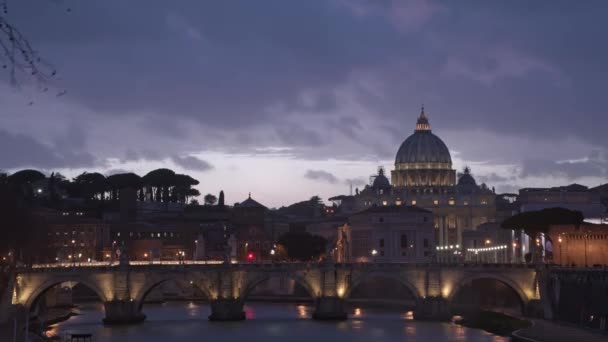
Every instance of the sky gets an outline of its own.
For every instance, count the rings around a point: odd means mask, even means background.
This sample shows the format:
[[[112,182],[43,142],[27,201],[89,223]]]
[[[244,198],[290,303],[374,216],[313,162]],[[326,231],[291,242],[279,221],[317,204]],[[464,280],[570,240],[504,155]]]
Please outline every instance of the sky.
[[[161,166],[196,177],[202,194],[225,191],[227,203],[241,202],[251,191],[252,197],[269,207],[279,207],[317,195],[325,199],[365,185],[380,165],[391,171],[399,144],[412,133],[423,103],[433,131],[447,144],[457,171],[469,165],[475,178],[500,192],[513,192],[522,187],[566,185],[574,182],[594,187],[608,181],[608,46],[606,42],[608,1],[536,1],[326,0],[202,1],[120,0],[90,1],[62,0],[9,0],[8,20],[23,32],[37,52],[57,70],[57,77],[43,86],[24,75],[18,85],[9,84],[7,74],[0,69],[0,169],[10,172],[29,167],[72,177],[86,170],[110,174],[127,171],[142,175]]]

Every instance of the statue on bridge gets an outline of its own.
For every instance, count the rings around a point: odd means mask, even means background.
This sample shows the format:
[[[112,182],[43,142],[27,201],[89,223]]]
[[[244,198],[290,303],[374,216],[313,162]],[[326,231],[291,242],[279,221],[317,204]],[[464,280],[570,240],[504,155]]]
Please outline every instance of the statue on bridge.
[[[344,227],[340,227],[338,230],[337,236],[330,242],[327,244],[326,251],[326,256],[325,258],[326,262],[345,263],[349,261],[350,250],[348,249],[350,248],[347,234]]]
[[[224,262],[227,263],[231,263],[234,259],[236,262],[237,242],[234,233],[232,234],[231,234],[227,240],[225,247]]]
[[[123,243],[116,251],[116,253],[118,257],[119,263],[119,265],[124,265],[128,266],[129,264],[129,259],[126,246],[125,247]]]

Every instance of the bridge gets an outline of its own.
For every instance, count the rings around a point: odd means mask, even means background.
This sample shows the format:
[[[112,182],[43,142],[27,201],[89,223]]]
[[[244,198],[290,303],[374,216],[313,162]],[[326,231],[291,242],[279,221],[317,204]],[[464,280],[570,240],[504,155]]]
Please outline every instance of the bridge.
[[[542,316],[551,316],[551,303],[547,285],[550,278],[547,269],[524,265],[500,264],[461,264],[457,265],[396,263],[259,263],[236,264],[222,263],[216,264],[195,262],[189,263],[157,264],[132,262],[112,265],[104,264],[83,266],[67,265],[42,265],[19,271],[9,285],[4,302],[30,310],[47,290],[56,285],[66,282],[80,283],[94,291],[104,304],[105,314],[104,323],[132,323],[144,321],[143,304],[147,294],[164,282],[173,281],[188,286],[194,286],[209,298],[211,309],[210,320],[241,320],[245,318],[243,306],[256,286],[273,277],[284,277],[292,279],[308,291],[315,304],[313,319],[347,319],[345,305],[354,289],[363,282],[375,277],[394,279],[408,289],[415,299],[414,318],[419,319],[450,319],[451,307],[455,294],[464,286],[477,279],[493,279],[506,285],[517,294],[525,312],[540,311]]]

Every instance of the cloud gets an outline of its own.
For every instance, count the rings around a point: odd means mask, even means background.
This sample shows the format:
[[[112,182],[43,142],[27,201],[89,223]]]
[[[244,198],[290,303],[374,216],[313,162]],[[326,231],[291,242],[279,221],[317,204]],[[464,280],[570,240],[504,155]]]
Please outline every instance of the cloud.
[[[323,140],[321,136],[316,132],[295,124],[288,124],[281,127],[278,127],[275,131],[281,143],[286,144],[289,146],[298,146],[317,147],[323,144]]]
[[[335,184],[339,182],[338,178],[331,173],[326,171],[320,170],[307,170],[304,176],[305,178],[313,180],[326,182],[328,183]]]
[[[42,143],[31,137],[23,134],[13,134],[0,129],[0,168],[5,169],[11,169],[29,167],[37,167],[49,169],[56,168],[68,168],[89,167],[95,165],[96,161],[94,157],[88,153],[76,150],[73,146],[61,148]]]
[[[484,183],[489,184],[507,182],[505,181],[513,180],[513,178],[506,177],[496,174],[498,173],[491,172],[491,173],[483,175],[476,175],[475,177],[479,183]]]
[[[356,177],[358,178],[353,178],[347,179],[343,182],[348,185],[352,185],[354,187],[360,187],[364,186],[368,184],[368,182],[365,178],[361,177]]]
[[[527,159],[523,161],[521,170],[520,177],[538,177],[547,176],[562,177],[571,180],[579,179],[585,177],[604,177],[608,176],[608,154],[604,151],[595,150],[587,157],[577,159],[565,160]]]
[[[425,0],[399,0],[377,1],[353,0],[339,0],[335,2],[351,11],[353,15],[362,18],[377,16],[382,17],[402,33],[411,33],[419,30],[432,19],[433,16],[446,9],[435,1]]]
[[[556,82],[561,76],[559,71],[547,62],[526,54],[509,46],[500,46],[490,47],[474,46],[467,50],[472,52],[462,56],[450,56],[444,66],[444,72],[449,75],[466,77],[485,85],[490,86],[499,81],[506,78],[521,78],[535,72],[541,72],[549,74],[555,77]]]
[[[2,146],[0,165],[26,165],[34,167],[108,167],[104,162],[118,160],[110,166],[141,172],[141,167],[158,167],[175,156],[207,154],[271,156],[290,168],[294,161],[330,161],[333,165],[306,165],[304,169],[323,170],[337,177],[336,192],[346,178],[352,179],[373,172],[374,166],[393,159],[400,143],[413,132],[419,106],[425,102],[434,133],[443,139],[462,165],[477,161],[487,162],[482,174],[499,183],[529,185],[530,178],[544,183],[584,176],[591,183],[605,176],[605,163],[587,152],[608,146],[605,89],[608,46],[596,43],[604,40],[608,2],[573,4],[568,2],[499,4],[495,2],[457,3],[418,0],[268,1],[180,1],[179,5],[161,0],[110,0],[95,2],[71,1],[72,14],[67,14],[53,1],[24,0],[11,2],[10,16],[44,58],[59,70],[60,77],[49,86],[69,90],[62,98],[25,88],[18,91],[4,85],[6,75],[0,69],[1,140],[18,148]],[[336,161],[360,161],[373,167],[341,172]],[[500,169],[504,164],[524,171],[516,179],[502,180],[511,173]],[[229,175],[222,173],[226,181],[250,175],[244,166]],[[209,160],[219,170],[223,159]],[[572,25],[562,25],[565,12]],[[545,160],[534,166],[539,155]]]
[[[172,161],[179,166],[187,170],[203,172],[213,169],[213,166],[208,162],[198,158],[194,156],[172,156]]]

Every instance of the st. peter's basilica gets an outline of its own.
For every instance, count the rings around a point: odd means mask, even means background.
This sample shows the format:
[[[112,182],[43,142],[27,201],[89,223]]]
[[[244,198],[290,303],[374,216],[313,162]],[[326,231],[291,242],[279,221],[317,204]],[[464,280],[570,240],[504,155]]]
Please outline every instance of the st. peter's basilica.
[[[355,196],[344,196],[340,207],[341,213],[354,213],[373,206],[411,205],[420,207],[433,211],[434,221],[436,244],[440,246],[455,245],[462,245],[462,231],[466,229],[474,229],[481,224],[494,221],[496,217],[495,193],[484,184],[478,185],[469,168],[465,168],[462,174],[457,174],[452,165],[452,161],[448,146],[433,132],[423,107],[413,134],[406,138],[397,151],[394,168],[391,172],[391,182],[381,166],[362,191],[357,190]]]

